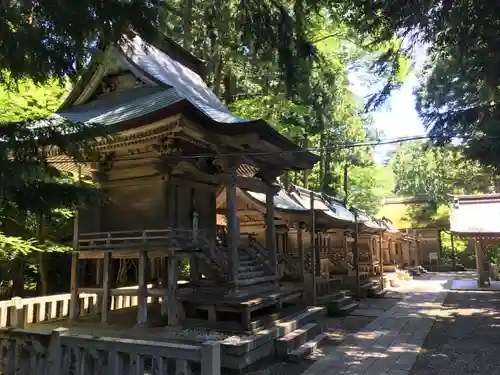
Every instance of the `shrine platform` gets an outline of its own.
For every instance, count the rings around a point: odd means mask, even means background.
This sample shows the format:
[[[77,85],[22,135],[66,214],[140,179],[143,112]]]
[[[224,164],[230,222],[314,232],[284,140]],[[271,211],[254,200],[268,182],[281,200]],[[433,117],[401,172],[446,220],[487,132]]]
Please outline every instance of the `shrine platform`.
[[[303,296],[303,288],[290,286],[268,285],[261,288],[244,289],[231,292],[221,289],[212,289],[204,288],[196,289],[189,293],[184,293],[178,297],[182,304],[184,316],[180,319],[184,325],[207,327],[223,331],[253,333],[268,326],[288,314],[304,307],[302,300]]]

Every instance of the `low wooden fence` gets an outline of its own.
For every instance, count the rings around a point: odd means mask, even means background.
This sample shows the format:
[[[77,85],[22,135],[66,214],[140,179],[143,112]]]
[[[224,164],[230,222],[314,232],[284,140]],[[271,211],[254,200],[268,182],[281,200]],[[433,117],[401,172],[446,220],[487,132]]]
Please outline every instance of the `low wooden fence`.
[[[0,301],[0,328],[24,328],[32,324],[69,318],[69,307],[71,295],[69,294],[54,295],[41,297],[25,298],[25,299],[17,297],[4,301]],[[96,313],[100,313],[100,308],[97,294],[87,293],[80,293],[79,310],[79,315],[84,316]],[[116,295],[111,297],[111,310],[116,310],[131,307],[137,305],[137,296],[132,295]],[[131,288],[119,288],[125,292],[129,289],[133,293],[133,287]]]
[[[67,329],[58,329],[51,332],[34,332],[18,329],[0,329],[0,374],[5,375],[104,375],[165,375],[169,373],[180,375],[190,375],[193,367],[201,371],[201,375],[220,375],[221,371],[220,360],[220,344],[216,342],[206,342],[196,346],[163,342],[157,342],[77,335],[68,334]]]

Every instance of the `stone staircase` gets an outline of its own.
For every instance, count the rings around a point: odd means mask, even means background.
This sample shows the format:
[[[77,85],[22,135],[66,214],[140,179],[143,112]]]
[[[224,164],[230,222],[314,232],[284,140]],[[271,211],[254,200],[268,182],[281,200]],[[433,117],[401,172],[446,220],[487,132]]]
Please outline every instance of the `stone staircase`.
[[[348,315],[360,306],[355,302],[353,298],[350,294],[350,290],[341,290],[333,298],[328,301],[325,305],[327,309],[327,314],[330,316],[344,316]]]
[[[366,287],[367,297],[374,298],[381,298],[385,296],[387,292],[387,290],[383,288],[383,287],[380,282],[380,280],[370,280],[370,282],[366,284]]]
[[[275,352],[276,358],[287,361],[298,363],[314,352],[319,346],[322,341],[327,338],[327,334],[323,333],[323,328],[318,323],[310,322],[275,340]]]

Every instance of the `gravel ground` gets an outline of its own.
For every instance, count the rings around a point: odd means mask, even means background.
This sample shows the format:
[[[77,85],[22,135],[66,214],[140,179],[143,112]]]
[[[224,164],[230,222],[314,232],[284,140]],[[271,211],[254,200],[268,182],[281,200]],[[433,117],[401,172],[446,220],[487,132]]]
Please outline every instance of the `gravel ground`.
[[[455,292],[451,291],[446,299],[442,312],[434,324],[421,352],[409,375],[489,375],[500,374],[500,305],[500,293],[488,292]]]

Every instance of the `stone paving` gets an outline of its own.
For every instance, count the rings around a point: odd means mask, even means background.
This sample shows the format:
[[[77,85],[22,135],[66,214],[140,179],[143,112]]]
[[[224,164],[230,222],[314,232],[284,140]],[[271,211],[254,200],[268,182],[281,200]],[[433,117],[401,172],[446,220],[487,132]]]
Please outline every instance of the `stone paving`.
[[[454,275],[436,275],[427,280],[417,280],[407,283],[405,293],[406,297],[369,324],[361,331],[345,340],[340,346],[323,348],[316,356],[321,356],[301,375],[408,375],[414,363],[437,316],[441,314],[442,305],[448,292],[447,285]]]

